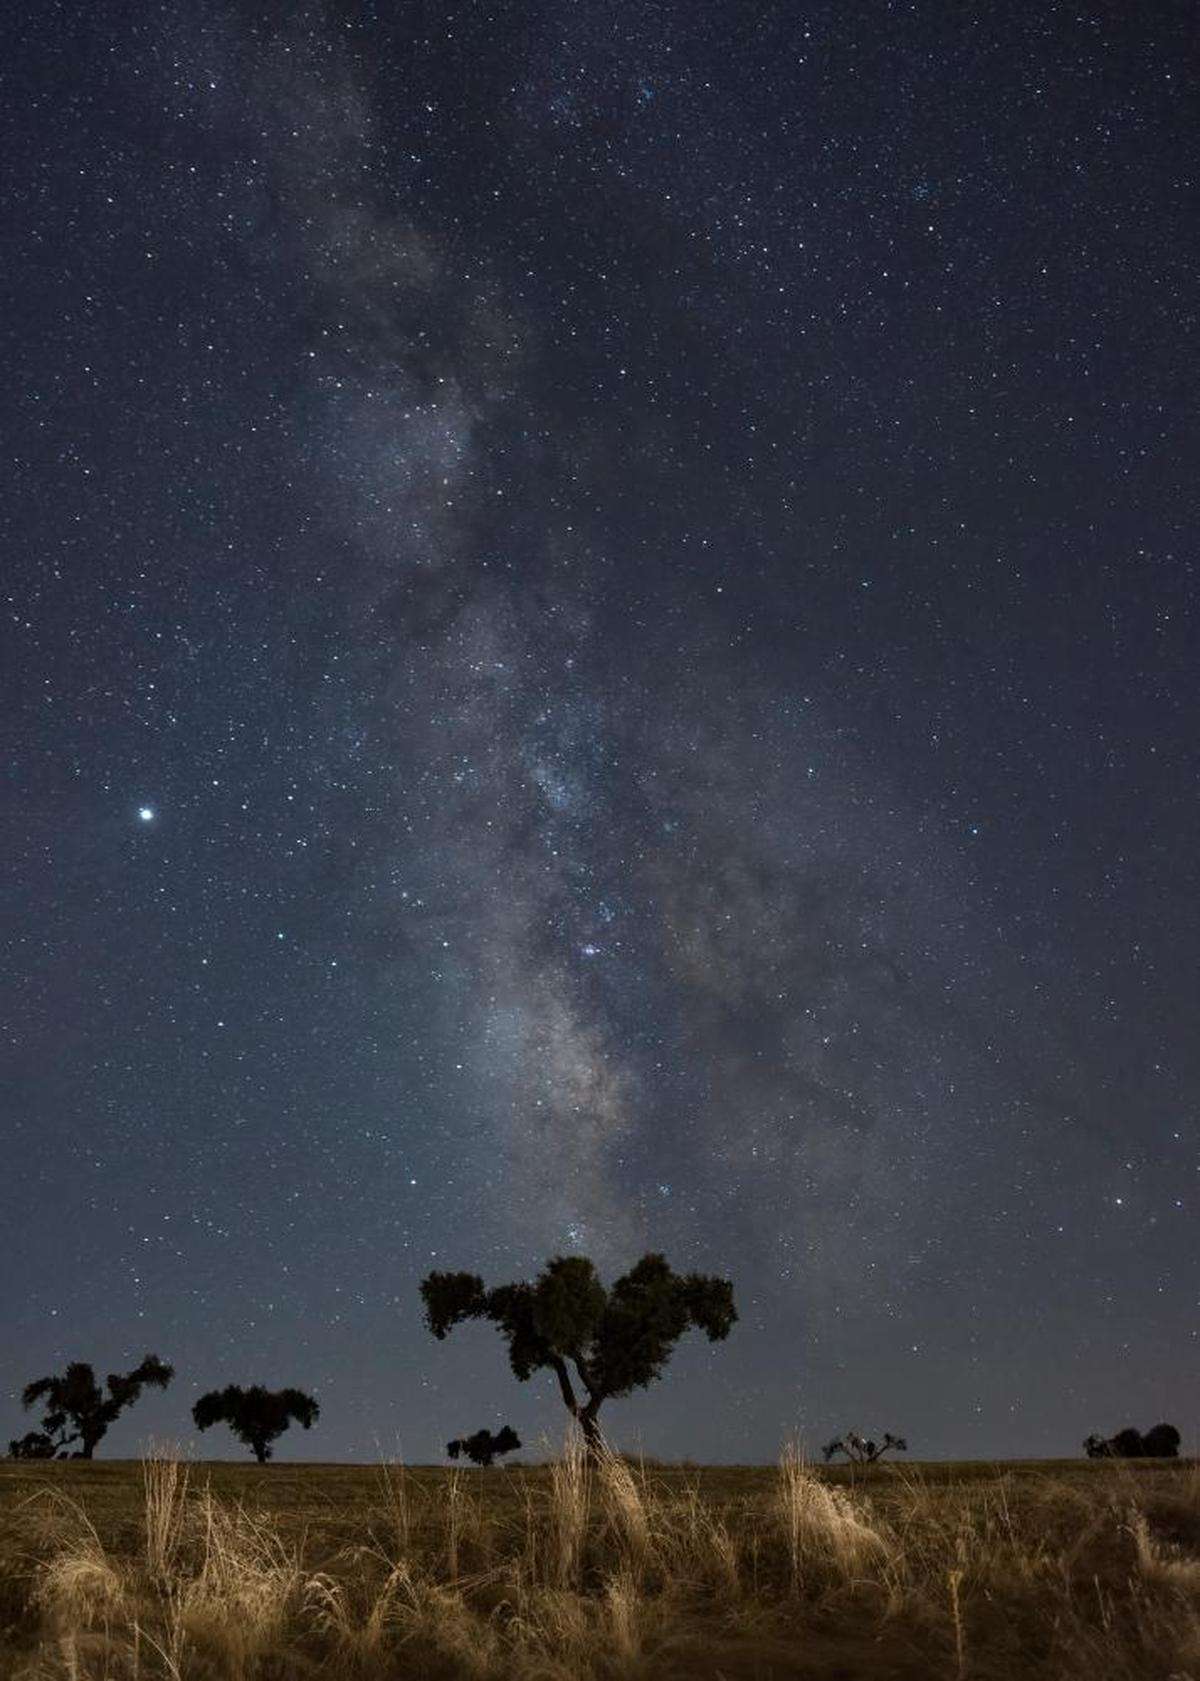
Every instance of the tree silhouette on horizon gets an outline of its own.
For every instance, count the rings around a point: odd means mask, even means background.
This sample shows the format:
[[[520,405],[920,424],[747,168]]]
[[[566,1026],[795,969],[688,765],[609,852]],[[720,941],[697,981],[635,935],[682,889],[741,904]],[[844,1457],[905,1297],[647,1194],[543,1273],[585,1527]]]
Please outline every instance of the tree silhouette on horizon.
[[[146,1354],[139,1366],[125,1374],[110,1373],[106,1378],[107,1395],[99,1386],[90,1362],[70,1362],[63,1374],[44,1377],[29,1383],[22,1392],[22,1406],[27,1409],[41,1399],[47,1404],[40,1432],[30,1432],[19,1442],[9,1444],[12,1457],[67,1457],[67,1451],[76,1441],[80,1444],[71,1457],[91,1459],[98,1444],[121,1412],[137,1400],[146,1384],[165,1389],[174,1376],[174,1368],[153,1354]],[[40,1435],[50,1450],[42,1452],[35,1439]]]
[[[1126,1427],[1109,1439],[1094,1433],[1088,1436],[1083,1445],[1088,1458],[1177,1458],[1181,1440],[1179,1431],[1170,1423],[1159,1423],[1143,1434],[1133,1427]]]
[[[307,1430],[319,1418],[319,1405],[312,1396],[293,1387],[271,1392],[260,1384],[244,1389],[237,1385],[229,1385],[221,1390],[213,1390],[201,1396],[193,1406],[192,1415],[197,1428],[203,1431],[218,1423],[227,1423],[236,1438],[250,1448],[261,1465],[272,1456],[271,1444],[285,1432],[293,1420]]]
[[[10,1440],[8,1452],[10,1458],[18,1460],[42,1460],[56,1458],[56,1448],[53,1439],[43,1431],[29,1431],[22,1438]]]
[[[1172,1458],[1178,1457],[1181,1440],[1180,1432],[1170,1423],[1159,1423],[1143,1435],[1143,1452],[1146,1457],[1155,1457]]]
[[[680,1337],[691,1327],[703,1330],[711,1341],[724,1340],[737,1319],[730,1280],[712,1276],[675,1273],[662,1254],[648,1253],[607,1290],[587,1256],[561,1256],[551,1259],[532,1283],[523,1281],[486,1289],[478,1274],[433,1271],[420,1284],[427,1327],[441,1341],[456,1324],[477,1318],[495,1323],[507,1345],[511,1369],[520,1382],[542,1368],[552,1371],[567,1411],[578,1421],[590,1456],[601,1448],[598,1413],[605,1400],[622,1397],[659,1379]]]
[[[904,1438],[885,1432],[881,1443],[863,1438],[855,1431],[847,1431],[843,1437],[832,1440],[822,1448],[823,1457],[828,1464],[840,1452],[854,1463],[865,1464],[874,1464],[889,1450],[907,1452],[907,1443]]]
[[[447,1443],[446,1450],[449,1457],[456,1460],[462,1454],[480,1467],[490,1467],[496,1457],[513,1451],[521,1446],[520,1438],[510,1426],[506,1425],[495,1435],[485,1428],[468,1437],[455,1439]]]

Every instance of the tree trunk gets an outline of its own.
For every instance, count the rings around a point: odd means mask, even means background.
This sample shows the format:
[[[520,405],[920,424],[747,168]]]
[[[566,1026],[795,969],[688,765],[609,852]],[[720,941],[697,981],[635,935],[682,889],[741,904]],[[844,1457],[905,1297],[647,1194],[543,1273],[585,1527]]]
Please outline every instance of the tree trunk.
[[[583,1434],[587,1458],[593,1463],[601,1457],[604,1443],[598,1420],[598,1413],[602,1397],[593,1397],[586,1405],[578,1410],[576,1415]]]
[[[583,1435],[586,1457],[592,1463],[599,1459],[604,1445],[598,1421],[598,1412],[605,1395],[589,1391],[589,1400],[582,1407],[577,1398],[564,1360],[556,1357],[551,1364],[557,1378],[564,1403],[571,1414],[579,1424]],[[581,1381],[586,1383],[586,1375],[580,1372]]]
[[[265,1442],[256,1440],[251,1444],[257,1460],[259,1464],[264,1464],[267,1462],[268,1454],[267,1446]]]

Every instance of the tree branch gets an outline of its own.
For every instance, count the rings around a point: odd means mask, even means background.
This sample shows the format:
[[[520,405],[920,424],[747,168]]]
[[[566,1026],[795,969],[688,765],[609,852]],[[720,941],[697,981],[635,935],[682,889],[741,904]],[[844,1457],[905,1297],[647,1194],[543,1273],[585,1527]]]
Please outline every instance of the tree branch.
[[[555,1355],[550,1359],[550,1364],[558,1379],[562,1396],[567,1407],[573,1416],[578,1416],[579,1409],[578,1402],[573,1389],[565,1362],[560,1356]]]
[[[576,1367],[580,1380],[592,1401],[603,1399],[603,1394],[597,1384],[588,1364],[581,1351],[573,1348],[570,1352],[570,1357]]]

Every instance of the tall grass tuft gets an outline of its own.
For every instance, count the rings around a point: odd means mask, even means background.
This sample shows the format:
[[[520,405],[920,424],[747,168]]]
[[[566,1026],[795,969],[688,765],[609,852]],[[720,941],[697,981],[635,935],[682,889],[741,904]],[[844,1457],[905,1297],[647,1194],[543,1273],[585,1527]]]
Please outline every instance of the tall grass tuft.
[[[889,1551],[883,1537],[860,1512],[844,1489],[826,1483],[807,1466],[794,1442],[785,1446],[779,1469],[778,1509],[787,1544],[792,1592],[798,1593],[814,1587],[851,1584],[871,1568],[881,1569]]]
[[[355,1585],[323,1571],[308,1576],[303,1589],[303,1616],[322,1641],[331,1645],[337,1661],[355,1674],[370,1674],[383,1660],[392,1645],[403,1638],[419,1596],[409,1565],[404,1560],[394,1565],[368,1595],[365,1613],[356,1606]]]
[[[550,1542],[548,1550],[552,1582],[561,1589],[580,1584],[582,1557],[591,1497],[591,1467],[582,1433],[575,1425],[568,1432],[561,1456],[550,1467],[551,1498],[550,1503]]]
[[[404,1559],[409,1552],[412,1515],[409,1482],[402,1457],[398,1450],[396,1456],[390,1461],[381,1457],[378,1473],[379,1485],[383,1498],[382,1503],[390,1518],[394,1558]]]
[[[219,1502],[207,1485],[190,1505],[186,1533],[186,1559],[176,1571],[167,1597],[168,1611],[162,1644],[176,1668],[189,1667],[233,1681],[252,1681],[262,1660],[286,1639],[293,1616],[302,1599],[303,1576],[296,1550],[286,1542],[266,1515],[249,1512],[243,1505]]]
[[[144,1499],[147,1570],[152,1581],[164,1585],[170,1583],[181,1542],[190,1469],[169,1446],[151,1443],[142,1461]]]
[[[56,1490],[49,1492],[49,1521],[43,1530],[52,1537],[50,1550],[38,1573],[31,1603],[41,1618],[48,1646],[58,1660],[59,1672],[73,1681],[82,1681],[93,1673],[97,1659],[107,1667],[107,1655],[115,1635],[128,1625],[130,1608],[126,1577],[117,1560],[111,1558],[82,1504]]]
[[[463,1495],[461,1467],[455,1466],[449,1473],[445,1490],[446,1512],[446,1573],[451,1581],[457,1580],[459,1572],[459,1548],[461,1517],[461,1504]]]
[[[600,1453],[596,1466],[599,1499],[618,1549],[620,1569],[625,1579],[640,1583],[648,1573],[652,1560],[650,1527],[644,1490],[635,1479],[627,1461],[605,1447]]]

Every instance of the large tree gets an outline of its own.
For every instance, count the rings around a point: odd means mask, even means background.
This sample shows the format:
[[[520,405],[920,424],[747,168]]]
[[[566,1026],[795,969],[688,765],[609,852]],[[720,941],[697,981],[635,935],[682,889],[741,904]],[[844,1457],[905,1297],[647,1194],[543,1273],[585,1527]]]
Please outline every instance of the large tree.
[[[677,1275],[661,1254],[649,1253],[606,1290],[589,1258],[576,1256],[551,1259],[533,1283],[521,1281],[486,1289],[480,1276],[465,1272],[432,1272],[420,1284],[428,1329],[440,1340],[458,1323],[474,1319],[492,1321],[506,1341],[512,1373],[523,1382],[541,1368],[553,1372],[567,1410],[578,1420],[590,1453],[597,1451],[601,1440],[598,1417],[602,1404],[659,1379],[679,1339],[691,1326],[704,1331],[711,1342],[725,1339],[737,1318],[730,1280],[697,1274]]]
[[[235,1384],[203,1394],[193,1407],[193,1420],[201,1432],[216,1423],[228,1423],[236,1438],[251,1448],[260,1464],[265,1463],[272,1455],[271,1443],[284,1433],[294,1419],[307,1431],[319,1416],[319,1405],[313,1397],[295,1388],[270,1391],[258,1384],[244,1390]]]
[[[106,1379],[107,1394],[98,1386],[92,1365],[85,1362],[71,1362],[62,1375],[44,1377],[27,1385],[22,1394],[22,1404],[27,1409],[41,1399],[47,1405],[42,1421],[42,1434],[50,1444],[53,1453],[63,1456],[78,1443],[72,1456],[91,1459],[96,1446],[123,1409],[137,1400],[146,1384],[165,1389],[174,1375],[174,1369],[155,1355],[147,1353],[140,1365],[126,1374],[109,1374]]]

